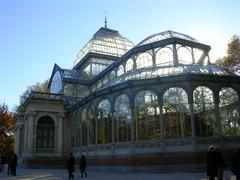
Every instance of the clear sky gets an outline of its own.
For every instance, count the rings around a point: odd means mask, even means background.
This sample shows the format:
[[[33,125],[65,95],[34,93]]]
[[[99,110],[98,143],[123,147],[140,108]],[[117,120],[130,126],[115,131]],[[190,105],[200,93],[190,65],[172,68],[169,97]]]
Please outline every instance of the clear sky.
[[[50,77],[55,62],[62,68],[72,68],[75,56],[99,28],[104,25],[104,21],[105,11],[107,11],[108,27],[117,30],[124,36],[131,40],[136,44],[148,36],[160,32],[167,30],[171,30],[190,35],[200,42],[212,46],[210,57],[212,62],[217,58],[225,55],[227,44],[234,34],[240,35],[240,0],[232,0],[160,0],[0,0],[0,103],[5,102],[11,108],[15,105],[19,105],[19,96],[25,91],[27,86],[43,81]]]

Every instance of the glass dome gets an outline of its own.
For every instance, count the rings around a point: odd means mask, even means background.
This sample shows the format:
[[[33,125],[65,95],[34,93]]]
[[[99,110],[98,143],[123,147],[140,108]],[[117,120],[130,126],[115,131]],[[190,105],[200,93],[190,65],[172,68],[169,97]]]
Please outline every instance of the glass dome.
[[[126,53],[129,49],[131,49],[134,45],[131,41],[124,37],[117,31],[107,28],[100,28],[94,35],[92,39],[83,47],[76,57],[75,61],[74,62],[74,66],[78,64],[78,63],[86,54],[90,52],[102,54],[107,55],[115,56],[119,57]]]
[[[187,35],[180,33],[168,30],[169,31],[165,31],[160,33],[154,34],[148,37],[139,43],[137,46],[141,46],[147,44],[155,42],[162,40],[168,39],[171,38],[178,38],[194,42],[198,42],[197,40]]]

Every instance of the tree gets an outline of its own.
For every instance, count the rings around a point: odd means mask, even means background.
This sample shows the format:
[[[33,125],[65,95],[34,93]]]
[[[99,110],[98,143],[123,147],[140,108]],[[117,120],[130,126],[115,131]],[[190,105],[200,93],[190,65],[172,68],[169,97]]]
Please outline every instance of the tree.
[[[13,113],[8,110],[8,106],[4,103],[2,104],[0,104],[0,152],[1,154],[5,154],[10,151],[13,150],[14,138],[13,139],[14,123],[14,117]]]
[[[27,99],[31,93],[32,91],[39,92],[46,92],[44,93],[48,92],[48,89],[49,79],[46,80],[42,83],[38,82],[34,85],[28,86],[26,90],[20,97],[20,105],[15,107],[15,112],[16,114],[20,114],[24,112],[24,107],[23,105],[24,103]]]
[[[216,62],[217,65],[222,66],[228,69],[232,72],[237,74],[240,75],[240,36],[236,35],[234,35],[231,39],[228,45],[227,54],[225,57],[217,59]]]

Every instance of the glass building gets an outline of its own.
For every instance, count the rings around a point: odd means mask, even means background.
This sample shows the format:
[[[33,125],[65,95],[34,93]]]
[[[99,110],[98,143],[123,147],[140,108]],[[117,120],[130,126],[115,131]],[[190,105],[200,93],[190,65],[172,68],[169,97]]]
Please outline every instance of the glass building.
[[[17,122],[21,136],[17,139],[19,143],[17,149],[20,155],[28,159],[42,157],[62,157],[72,151],[77,158],[81,153],[85,153],[89,160],[90,164],[103,167],[108,166],[120,167],[125,166],[129,168],[144,166],[155,167],[172,166],[176,167],[176,158],[180,165],[188,163],[198,166],[203,163],[204,153],[210,144],[214,144],[227,152],[235,149],[240,146],[240,77],[221,67],[211,64],[209,55],[210,47],[187,35],[169,30],[152,35],[135,45],[117,31],[105,27],[99,29],[92,38],[80,51],[77,55],[72,69],[64,69],[55,64],[49,83],[49,93],[41,93],[33,92],[25,104],[26,110],[24,118],[20,118]]]

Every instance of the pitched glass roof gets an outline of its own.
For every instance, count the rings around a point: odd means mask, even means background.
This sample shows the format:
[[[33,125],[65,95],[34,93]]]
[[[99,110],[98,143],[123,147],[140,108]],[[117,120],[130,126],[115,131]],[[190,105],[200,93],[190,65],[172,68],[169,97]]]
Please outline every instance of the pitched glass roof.
[[[162,40],[168,39],[171,38],[178,38],[194,42],[198,42],[197,40],[187,35],[180,33],[168,30],[169,31],[165,31],[160,33],[154,34],[148,37],[139,43],[137,46],[139,46],[155,42]]]
[[[134,45],[131,41],[124,37],[117,31],[106,28],[100,28],[94,35],[90,41],[85,45],[77,55],[74,62],[74,66],[88,53],[90,52],[102,54],[107,55],[116,56],[120,57],[121,56],[134,46]]]
[[[186,64],[188,65],[172,66],[164,66],[166,67],[160,66],[152,67],[137,69],[127,72],[124,74],[110,81],[102,87],[102,89],[108,87],[116,85],[124,82],[128,80],[134,80],[147,79],[159,77],[163,77],[175,75],[185,74],[189,73],[192,74],[196,74],[217,75],[233,75],[233,74],[222,68],[214,65],[210,65],[190,64]]]

